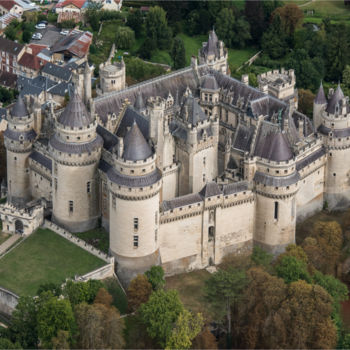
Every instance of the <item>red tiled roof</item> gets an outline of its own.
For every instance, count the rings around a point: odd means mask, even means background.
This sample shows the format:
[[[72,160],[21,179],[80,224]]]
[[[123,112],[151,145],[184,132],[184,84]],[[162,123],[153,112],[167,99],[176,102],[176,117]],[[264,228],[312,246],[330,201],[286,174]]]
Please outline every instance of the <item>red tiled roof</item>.
[[[71,4],[75,6],[80,9],[82,8],[86,1],[87,0],[67,0],[65,1],[60,3],[56,5],[56,8],[64,7]]]
[[[49,47],[46,45],[33,44],[29,44],[28,47],[32,50],[32,54],[35,55],[36,55],[42,51],[44,49]]]
[[[16,5],[15,1],[11,0],[2,0],[1,2],[0,0],[0,5],[4,8],[9,11]]]
[[[14,88],[16,85],[17,79],[17,75],[7,72],[0,71],[0,85],[2,85],[10,88]]]
[[[22,56],[20,60],[19,59],[18,64],[27,68],[38,71],[48,62],[32,54],[25,52]],[[42,64],[39,63],[41,62]]]
[[[66,12],[60,12],[58,16],[57,23],[60,23],[64,21],[72,20],[76,23],[77,23],[83,20],[82,15],[81,13],[70,11]]]

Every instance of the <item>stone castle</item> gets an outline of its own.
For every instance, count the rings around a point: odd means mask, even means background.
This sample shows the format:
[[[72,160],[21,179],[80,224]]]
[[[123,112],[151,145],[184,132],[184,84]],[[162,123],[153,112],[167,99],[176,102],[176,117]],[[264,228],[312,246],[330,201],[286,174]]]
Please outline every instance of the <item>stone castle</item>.
[[[213,30],[199,52],[199,60],[192,58],[192,66],[125,88],[125,63],[112,64],[111,59],[101,66],[100,95],[91,99],[91,69],[86,65],[67,106],[63,110],[44,109],[32,98],[25,101],[19,98],[7,115],[8,125],[4,135],[7,155],[8,202],[0,210],[4,230],[24,232],[30,227],[18,212],[32,213],[37,200],[45,204],[45,215],[50,215],[53,222],[72,232],[83,232],[101,224],[110,232],[110,252],[115,258],[117,272],[122,279],[128,280],[136,273],[158,264],[169,274],[198,269],[221,262],[225,255],[250,249],[255,243],[274,253],[282,252],[285,246],[295,241],[296,222],[322,209],[325,201],[331,209],[347,207],[350,201],[350,166],[346,165],[350,155],[350,105],[339,86],[326,97],[321,86],[314,102],[314,123],[298,111],[298,97],[293,70],[276,70],[259,76],[259,89],[250,86],[247,75],[240,82],[228,75],[227,51]]]

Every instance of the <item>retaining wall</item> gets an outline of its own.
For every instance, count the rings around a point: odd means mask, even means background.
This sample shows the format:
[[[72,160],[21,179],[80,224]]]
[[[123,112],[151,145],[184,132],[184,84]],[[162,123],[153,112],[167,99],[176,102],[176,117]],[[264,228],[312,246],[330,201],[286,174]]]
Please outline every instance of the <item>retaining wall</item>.
[[[12,313],[18,303],[19,296],[12,292],[4,288],[0,287],[0,313],[4,314],[4,315],[9,317]]]

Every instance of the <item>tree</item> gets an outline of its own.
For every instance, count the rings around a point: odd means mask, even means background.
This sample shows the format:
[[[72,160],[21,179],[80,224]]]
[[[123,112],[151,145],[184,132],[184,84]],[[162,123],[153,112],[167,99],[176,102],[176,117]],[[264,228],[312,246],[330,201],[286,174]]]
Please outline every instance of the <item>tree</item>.
[[[127,25],[133,29],[135,33],[136,37],[139,37],[141,33],[142,30],[143,18],[141,11],[139,9],[135,9],[132,11],[130,11],[127,20]]]
[[[141,305],[139,309],[141,319],[146,327],[149,336],[157,341],[163,349],[166,345],[171,335],[174,325],[184,308],[180,300],[176,290],[171,290],[165,291],[160,289],[152,293],[147,303]]]
[[[153,266],[149,269],[151,270],[146,271],[145,274],[152,286],[153,290],[157,290],[163,288],[165,284],[164,273],[164,271],[162,267],[160,266]]]
[[[41,284],[38,289],[36,294],[37,294],[39,297],[41,293],[49,291],[55,296],[60,296],[62,292],[62,290],[61,285],[50,282],[42,284]]]
[[[218,347],[217,340],[216,342],[216,337],[212,334],[208,328],[209,327],[204,327],[204,328],[196,337],[193,341],[192,344],[192,348],[195,349],[217,349]]]
[[[37,325],[36,316],[37,308],[35,300],[31,297],[20,297],[17,306],[12,314],[11,323],[9,330],[12,340],[19,342],[23,348],[37,348],[39,340],[38,341]]]
[[[286,37],[283,27],[282,29],[281,21],[280,17],[277,15],[273,17],[273,21],[268,30],[263,34],[261,42],[261,46],[264,52],[268,54],[271,58],[276,59],[283,57],[285,55],[287,47]]]
[[[128,304],[128,308],[132,311],[136,311],[140,305],[147,302],[152,292],[152,286],[149,281],[145,275],[138,274],[135,278],[131,281],[127,291]]]
[[[98,31],[100,25],[100,21],[102,13],[101,14],[102,3],[97,2],[93,1],[89,1],[88,6],[85,12],[85,21],[89,23],[94,31]]]
[[[350,85],[350,65],[346,65],[344,71],[343,69],[342,80],[343,84],[345,84],[349,89]]]
[[[270,265],[272,261],[273,257],[273,255],[268,253],[260,247],[258,246],[254,246],[253,251],[251,258],[254,264],[262,266],[267,269]]]
[[[166,14],[164,10],[158,6],[154,6],[156,7],[151,7],[147,15],[145,23],[146,33],[147,37],[151,38],[156,44],[157,48],[164,49],[171,47],[171,31],[167,24]]]
[[[172,53],[172,58],[174,62],[174,69],[179,69],[184,67],[186,63],[185,50],[184,42],[183,41],[180,37],[176,37],[173,42]]]
[[[91,303],[94,301],[97,294],[100,288],[104,288],[102,282],[95,280],[90,280],[86,282],[78,282],[68,281],[65,286],[63,290],[63,295],[68,298],[73,308],[77,304],[84,302]]]
[[[7,350],[14,349],[22,349],[22,348],[19,343],[14,343],[10,340],[6,338],[0,338],[0,349],[9,349]]]
[[[242,19],[239,15],[236,19],[233,8],[223,8],[219,13],[216,19],[215,27],[219,38],[224,41],[227,46],[232,48],[236,46],[239,47],[244,47],[247,41],[250,40],[250,29],[249,24],[243,17]]]
[[[134,44],[135,40],[135,35],[134,31],[130,28],[125,26],[119,26],[117,29],[116,33],[116,37],[115,41],[118,48],[126,49],[130,49],[133,44]]]
[[[192,340],[198,335],[202,328],[204,322],[203,317],[200,313],[196,314],[192,313],[187,310],[183,310],[178,317],[178,318],[166,345],[166,349],[189,349],[192,344]]]
[[[123,348],[124,344],[123,334],[124,322],[119,313],[115,307],[108,307],[102,304],[96,304],[90,305],[86,303],[81,303],[75,307],[75,316],[79,333],[78,339],[78,347],[86,349],[105,349],[103,348],[119,349]]]
[[[75,323],[73,312],[69,300],[65,299],[58,299],[57,297],[53,296],[51,292],[45,292],[41,294],[38,304],[37,319],[37,324],[38,336],[44,347],[48,348],[52,347],[52,339],[57,337],[59,330],[67,331],[71,337],[74,331]]]
[[[55,349],[70,349],[70,344],[69,339],[70,341],[70,335],[68,331],[59,330],[57,334],[57,337],[53,337],[52,340],[52,348]]]
[[[230,336],[231,333],[231,307],[234,308],[236,303],[239,301],[241,294],[245,287],[247,282],[246,276],[244,271],[237,269],[229,269],[227,270],[220,270],[212,274],[205,284],[205,292],[208,300],[218,313],[222,315],[226,313],[227,321],[227,331]]]
[[[287,284],[300,280],[305,280],[309,282],[310,278],[309,274],[307,271],[307,266],[305,262],[296,258],[296,257],[288,255],[284,255],[279,261],[275,268],[278,276],[284,279]]]
[[[260,44],[260,40],[262,35],[267,28],[267,22],[265,18],[264,6],[262,1],[245,1],[245,15],[250,25],[251,33],[252,38],[254,43]]]
[[[310,118],[312,118],[313,114],[313,104],[315,97],[315,95],[308,89],[298,89],[298,94],[299,98],[298,105],[298,110],[306,115]]]
[[[156,49],[156,44],[154,40],[150,38],[146,38],[142,45],[141,46],[138,53],[139,53],[140,56],[145,59],[150,59],[154,50]]]
[[[6,29],[4,33],[7,39],[12,40],[10,41],[14,41],[16,39],[17,31],[15,25],[11,24],[14,22],[12,22]]]
[[[298,26],[302,24],[304,16],[303,12],[299,7],[299,6],[293,3],[288,3],[284,6],[278,8],[274,11],[273,16],[278,15],[281,19],[282,26],[283,26],[285,31],[290,38],[294,33]]]
[[[100,288],[95,298],[94,303],[95,304],[102,304],[106,306],[106,307],[110,307],[113,301],[113,299],[112,295],[109,294],[105,288]]]

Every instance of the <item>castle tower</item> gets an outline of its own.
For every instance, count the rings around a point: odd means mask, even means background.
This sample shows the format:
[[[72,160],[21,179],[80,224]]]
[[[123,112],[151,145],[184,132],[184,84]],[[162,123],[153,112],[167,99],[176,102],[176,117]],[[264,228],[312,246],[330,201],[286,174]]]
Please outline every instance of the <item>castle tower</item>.
[[[89,62],[86,62],[84,72],[84,101],[85,105],[88,105],[90,101],[92,94],[92,89],[91,84],[92,74],[94,67],[95,66],[90,67],[88,63]]]
[[[135,274],[144,272],[153,265],[159,264],[159,247],[158,238],[160,193],[162,184],[162,178],[161,173],[156,166],[156,156],[147,142],[135,121],[123,140],[119,139],[117,151],[114,155],[114,167],[107,172],[108,180],[110,211],[110,252],[116,257],[118,274],[125,281],[132,279]]]
[[[349,164],[350,150],[350,111],[349,100],[344,95],[339,84],[336,91],[330,90],[327,107],[321,111],[321,124],[318,129],[321,136],[327,152],[326,181],[325,197],[330,209],[341,209],[349,206],[350,202],[350,168]]]
[[[32,150],[33,143],[36,137],[36,133],[34,130],[34,115],[29,113],[21,96],[19,96],[17,101],[14,105],[8,117],[8,123],[7,128],[4,133],[4,141],[7,153],[7,160],[8,202],[15,204],[25,204],[30,198],[30,185],[29,162],[28,158]]]
[[[57,117],[55,134],[51,138],[49,142],[49,150],[53,159],[52,170],[52,179],[53,221],[69,230],[71,232],[83,232],[95,227],[99,216],[98,193],[97,167],[100,159],[103,140],[96,132],[97,123],[94,115],[90,115],[77,92],[76,91],[62,114]]]
[[[91,68],[86,60],[85,65],[80,66],[73,71],[72,77],[72,81],[74,85],[75,90],[79,96],[81,96],[85,105],[88,105],[92,95],[91,86],[91,81],[93,73],[94,67],[95,66],[91,66]]]
[[[320,87],[315,98],[313,105],[313,121],[315,130],[317,130],[320,125],[321,125],[322,121],[322,111],[326,108],[327,104],[327,100],[324,91],[322,82],[321,81]]]
[[[199,64],[208,64],[211,68],[221,72],[224,74],[229,74],[228,59],[228,52],[226,48],[224,48],[224,43],[221,41],[219,41],[214,29],[209,33],[208,42],[203,43],[203,45],[198,54]]]
[[[110,92],[117,91],[121,90],[125,88],[125,65],[123,57],[120,62],[111,62],[114,56],[115,50],[115,45],[113,44],[108,60],[104,63],[101,63],[99,67],[100,83],[100,89],[102,94]]]
[[[286,136],[283,132],[278,132],[269,136],[271,140],[269,149],[264,150],[263,157],[266,159],[260,159],[256,161],[256,171],[254,177],[254,183],[256,195],[256,210],[254,236],[254,243],[273,253],[281,253],[287,245],[295,242],[296,208],[296,194],[299,188],[299,183],[300,177],[296,169],[296,163],[288,143]],[[250,159],[246,158],[244,163],[249,163]]]
[[[175,137],[177,146],[176,149],[176,159],[181,163],[179,179],[179,195],[183,195],[200,191],[206,183],[215,180],[218,174],[218,150],[219,124],[217,116],[210,116],[204,113],[197,100],[189,92],[183,101],[178,118],[172,123],[173,133]]]
[[[201,106],[204,110],[206,114],[210,116],[213,115],[217,115],[218,113],[219,97],[220,89],[214,76],[212,75],[206,75],[201,79],[200,96]]]

